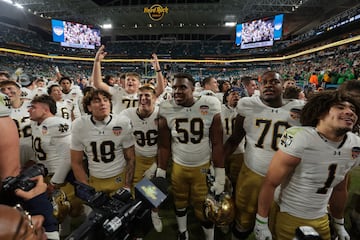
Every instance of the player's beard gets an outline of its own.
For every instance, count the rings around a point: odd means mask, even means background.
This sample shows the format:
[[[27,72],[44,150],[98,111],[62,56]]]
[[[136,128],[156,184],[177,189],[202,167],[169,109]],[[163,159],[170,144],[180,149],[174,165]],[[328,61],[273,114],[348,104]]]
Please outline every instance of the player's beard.
[[[348,132],[352,130],[351,128],[347,127],[343,127],[341,128],[337,128],[335,132],[336,136],[340,137],[343,136]]]

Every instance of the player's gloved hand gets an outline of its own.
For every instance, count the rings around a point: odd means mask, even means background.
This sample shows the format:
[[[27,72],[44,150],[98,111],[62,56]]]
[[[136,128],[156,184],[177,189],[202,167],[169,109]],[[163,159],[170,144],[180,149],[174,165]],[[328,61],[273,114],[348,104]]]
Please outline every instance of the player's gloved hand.
[[[215,181],[214,182],[210,190],[216,194],[214,195],[219,195],[224,191],[225,181],[225,168],[214,168]]]
[[[257,240],[272,240],[272,235],[269,229],[268,224],[268,217],[263,217],[258,214],[256,214],[256,219],[254,228],[254,232],[256,239]]]
[[[156,172],[157,168],[157,164],[155,163],[153,163],[150,168],[145,171],[143,175],[144,177],[148,179],[152,179],[154,176]]]
[[[164,169],[158,168],[156,170],[156,177],[159,177],[166,178],[166,171]]]
[[[337,235],[339,240],[350,240],[350,237],[346,230],[344,226],[344,218],[338,219],[333,217],[333,226]]]

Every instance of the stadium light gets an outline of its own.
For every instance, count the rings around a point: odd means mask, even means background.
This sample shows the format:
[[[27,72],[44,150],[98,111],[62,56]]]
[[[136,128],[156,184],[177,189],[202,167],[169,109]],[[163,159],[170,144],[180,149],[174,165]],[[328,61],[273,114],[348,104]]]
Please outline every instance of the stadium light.
[[[232,27],[236,26],[237,22],[225,22],[224,26],[225,24],[225,27]]]
[[[112,29],[112,24],[103,24],[102,27],[104,29]]]
[[[17,3],[14,3],[14,6],[20,9],[23,9],[24,8],[21,4]]]
[[[11,4],[13,4],[13,1],[9,0],[1,0],[4,2]]]

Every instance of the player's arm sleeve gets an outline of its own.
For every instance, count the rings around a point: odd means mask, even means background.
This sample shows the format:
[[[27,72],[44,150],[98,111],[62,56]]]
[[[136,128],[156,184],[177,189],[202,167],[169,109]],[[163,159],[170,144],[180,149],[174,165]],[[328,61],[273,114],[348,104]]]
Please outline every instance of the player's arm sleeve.
[[[283,151],[285,153],[292,156],[299,158],[301,158],[303,154],[305,147],[305,146],[309,141],[306,136],[307,136],[304,131],[301,127],[293,127],[286,129],[282,136],[280,140],[279,149]]]
[[[123,130],[124,130],[122,134],[124,134],[123,145],[124,148],[128,148],[135,145],[135,138],[133,134],[133,130],[130,119],[129,120],[126,116],[126,125]]]
[[[81,114],[79,106],[77,102],[74,102],[73,105],[72,113],[74,118],[73,120],[77,118],[81,117]]]

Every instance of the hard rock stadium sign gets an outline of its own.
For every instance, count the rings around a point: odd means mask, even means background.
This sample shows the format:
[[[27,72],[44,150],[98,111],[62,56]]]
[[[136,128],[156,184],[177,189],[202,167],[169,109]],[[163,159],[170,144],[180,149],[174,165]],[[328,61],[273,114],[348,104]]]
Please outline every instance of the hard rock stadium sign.
[[[165,13],[167,13],[169,12],[169,8],[167,7],[162,7],[162,6],[158,4],[155,4],[150,7],[151,8],[145,7],[144,9],[144,13],[147,13],[152,20],[154,21],[158,21],[162,19],[164,17]]]

